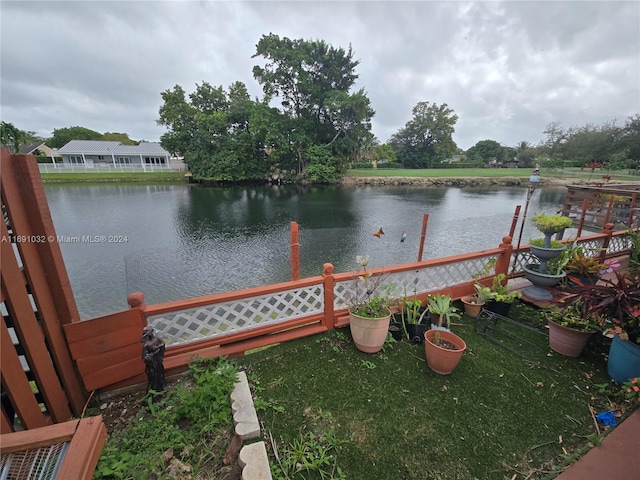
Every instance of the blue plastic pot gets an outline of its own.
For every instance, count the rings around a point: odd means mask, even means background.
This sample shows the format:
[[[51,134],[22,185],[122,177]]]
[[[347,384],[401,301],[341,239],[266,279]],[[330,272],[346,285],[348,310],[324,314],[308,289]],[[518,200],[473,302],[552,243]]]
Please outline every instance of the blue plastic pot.
[[[607,368],[610,377],[618,383],[621,384],[635,377],[640,377],[640,345],[636,345],[629,341],[621,340],[618,335],[615,335],[610,347]]]

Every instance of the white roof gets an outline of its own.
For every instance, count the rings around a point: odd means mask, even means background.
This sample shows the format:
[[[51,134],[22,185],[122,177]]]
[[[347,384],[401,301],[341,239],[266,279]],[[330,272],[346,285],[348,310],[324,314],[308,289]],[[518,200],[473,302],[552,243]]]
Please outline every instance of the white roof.
[[[124,145],[120,142],[116,141],[101,141],[79,140],[73,140],[56,151],[60,154],[68,154],[119,155],[154,155],[169,156],[168,152],[162,148],[160,144],[156,142],[143,142],[138,145]]]

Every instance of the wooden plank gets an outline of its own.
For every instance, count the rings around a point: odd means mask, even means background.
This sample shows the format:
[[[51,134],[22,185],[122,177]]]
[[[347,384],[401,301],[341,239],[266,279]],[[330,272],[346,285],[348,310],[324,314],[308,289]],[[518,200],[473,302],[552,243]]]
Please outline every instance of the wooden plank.
[[[40,311],[52,358],[55,364],[66,395],[74,414],[79,415],[84,407],[85,398],[62,332],[60,328],[61,323],[80,320],[67,273],[65,269],[59,244],[47,240],[56,236],[37,163],[34,156],[12,156],[4,149],[1,156],[1,188],[3,199],[10,216],[14,233],[42,238],[46,238],[47,242],[32,243],[22,246],[26,248],[23,260],[34,283],[32,287]]]
[[[101,416],[98,416],[81,419],[77,429],[74,434],[68,449],[63,463],[58,474],[58,478],[63,479],[69,479],[90,480],[93,476],[100,454],[107,437],[107,431]]]
[[[9,419],[9,418],[4,408],[1,409],[0,420],[0,434],[12,433],[13,429],[13,419]]]
[[[64,325],[63,328],[68,342],[74,344],[80,344],[84,341],[93,339],[98,336],[111,335],[117,335],[118,331],[134,327],[141,329],[137,341],[141,341],[142,330],[146,325],[146,320],[140,309],[130,309],[127,310],[80,322]]]
[[[16,352],[10,337],[9,332],[3,320],[0,324],[0,376],[18,416],[23,425],[26,429],[41,427],[50,423],[50,419],[43,415],[32,391],[25,373]]]
[[[69,347],[82,378],[86,390],[94,390],[126,379],[144,372],[145,367],[142,358],[142,347],[141,342],[143,329],[146,325],[146,320],[142,312],[137,308],[77,323],[64,325],[64,330],[69,342]]]
[[[23,431],[16,432],[1,436],[2,449],[3,453],[9,453],[44,447],[54,444],[69,441],[73,436],[79,423],[79,419],[38,428],[35,428]]]
[[[7,242],[0,242],[0,254],[2,258],[2,270],[0,274],[2,289],[6,298],[5,304],[15,323],[14,329],[16,330],[30,367],[35,376],[39,391],[43,394],[47,410],[56,422],[69,420],[72,416],[69,406],[67,397],[60,383],[52,360],[44,340],[44,334],[35,315],[24,283],[24,279],[17,262],[11,243]],[[8,231],[5,223],[0,221],[0,231],[3,237],[8,238]]]
[[[93,390],[107,386],[140,374],[145,372],[145,366],[141,359],[141,354],[139,358],[131,359],[97,370],[94,368],[87,369],[82,374],[83,381],[87,390]],[[140,355],[142,350],[140,347]]]

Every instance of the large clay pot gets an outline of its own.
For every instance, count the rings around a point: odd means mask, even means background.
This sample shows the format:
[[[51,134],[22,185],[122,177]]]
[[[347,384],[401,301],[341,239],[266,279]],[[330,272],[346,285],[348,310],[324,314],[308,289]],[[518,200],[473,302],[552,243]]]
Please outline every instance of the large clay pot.
[[[391,314],[384,317],[376,318],[367,318],[356,315],[350,312],[349,314],[350,320],[350,327],[352,338],[357,349],[366,353],[376,353],[380,351],[386,339],[389,328],[390,318]]]
[[[618,335],[615,335],[611,344],[608,357],[607,368],[610,377],[618,383],[621,384],[635,377],[640,377],[640,345],[631,342],[626,340],[621,340]]]
[[[464,306],[465,314],[473,318],[477,318],[481,311],[485,303],[479,300],[477,295],[469,295],[461,297],[461,300]]]
[[[578,357],[586,345],[593,332],[589,332],[581,331],[562,326],[548,319],[549,333],[549,344],[551,349],[561,354],[572,357]]]
[[[455,369],[463,355],[466,345],[463,339],[449,331],[432,329],[425,332],[425,353],[428,365],[434,372],[445,375],[449,374]],[[451,350],[440,346],[434,343],[437,333],[440,339],[444,340],[456,346],[456,350]]]

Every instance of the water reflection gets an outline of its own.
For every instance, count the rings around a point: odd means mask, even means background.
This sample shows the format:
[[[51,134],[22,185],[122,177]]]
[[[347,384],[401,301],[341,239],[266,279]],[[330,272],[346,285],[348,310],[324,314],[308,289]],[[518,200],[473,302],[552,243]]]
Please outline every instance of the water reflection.
[[[300,224],[302,276],[319,275],[325,262],[332,262],[337,272],[355,270],[355,255],[369,254],[372,267],[409,262],[417,259],[424,213],[429,214],[424,259],[496,247],[509,230],[516,205],[523,205],[527,196],[525,188],[495,188],[342,187],[304,187],[300,186],[208,188],[190,185],[166,185],[150,186],[109,184],[85,186],[47,185],[45,189],[58,235],[74,237],[85,235],[119,235],[127,237],[127,243],[62,243],[61,247],[72,285],[83,319],[126,308],[126,294],[141,290],[151,303],[284,281],[290,278],[289,251],[289,230],[291,220]],[[529,217],[536,213],[555,213],[563,204],[565,188],[544,188],[535,192],[529,208]],[[526,222],[522,243],[538,233]],[[377,238],[372,234],[382,227],[386,235]],[[402,232],[407,232],[407,241],[400,243]]]

